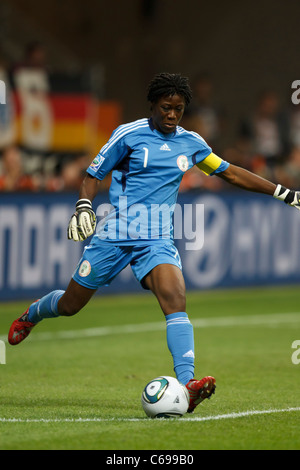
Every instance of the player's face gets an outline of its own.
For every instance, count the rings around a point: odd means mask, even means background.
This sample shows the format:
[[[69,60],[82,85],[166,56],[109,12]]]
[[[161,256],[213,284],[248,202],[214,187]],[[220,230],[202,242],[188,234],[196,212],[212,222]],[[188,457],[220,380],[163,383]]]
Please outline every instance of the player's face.
[[[185,101],[183,97],[177,94],[167,97],[161,97],[157,102],[152,105],[152,121],[155,129],[162,133],[167,134],[174,132],[182,117],[184,112],[185,105]]]

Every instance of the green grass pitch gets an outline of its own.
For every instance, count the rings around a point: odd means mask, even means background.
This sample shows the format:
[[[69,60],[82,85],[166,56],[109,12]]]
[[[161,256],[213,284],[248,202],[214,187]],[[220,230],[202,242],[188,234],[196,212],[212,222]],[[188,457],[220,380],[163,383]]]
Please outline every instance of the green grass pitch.
[[[187,293],[187,311],[194,326],[196,354],[196,377],[214,375],[217,381],[216,395],[198,406],[194,414],[177,419],[152,420],[146,417],[139,402],[145,383],[159,375],[174,375],[172,361],[166,342],[165,322],[156,300],[151,294],[96,297],[75,317],[45,320],[34,329],[29,338],[19,345],[13,347],[7,344],[6,337],[11,322],[27,308],[28,302],[0,303],[0,339],[6,341],[6,364],[0,365],[0,450],[54,449],[61,450],[141,450],[260,449],[300,449],[299,421],[300,417],[300,362],[291,359],[300,357],[292,346],[293,342],[300,339],[300,292],[298,287],[286,287]]]

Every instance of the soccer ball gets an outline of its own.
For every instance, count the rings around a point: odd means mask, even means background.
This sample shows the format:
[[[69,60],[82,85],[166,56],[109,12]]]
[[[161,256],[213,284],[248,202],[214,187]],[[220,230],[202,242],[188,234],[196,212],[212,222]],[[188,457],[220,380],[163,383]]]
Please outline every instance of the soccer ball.
[[[149,382],[144,388],[141,399],[142,406],[147,416],[153,418],[161,418],[178,417],[184,415],[187,411],[189,404],[189,395],[186,387],[173,377],[167,376],[160,376]]]

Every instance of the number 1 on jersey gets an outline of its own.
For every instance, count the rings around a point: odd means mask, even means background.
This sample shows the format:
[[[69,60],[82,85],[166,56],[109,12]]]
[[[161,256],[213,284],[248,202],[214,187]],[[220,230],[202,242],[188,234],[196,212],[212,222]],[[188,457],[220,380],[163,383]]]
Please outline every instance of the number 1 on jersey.
[[[144,158],[144,165],[143,165],[145,169],[147,166],[148,160],[148,156],[149,152],[148,148],[144,147],[143,149],[145,153]]]

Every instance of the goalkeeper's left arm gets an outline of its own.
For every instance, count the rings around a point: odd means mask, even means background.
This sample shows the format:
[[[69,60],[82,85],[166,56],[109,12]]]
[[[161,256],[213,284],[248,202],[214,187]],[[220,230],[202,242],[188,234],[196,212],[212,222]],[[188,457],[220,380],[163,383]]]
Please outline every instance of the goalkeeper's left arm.
[[[290,190],[278,184],[273,195],[275,198],[283,201],[287,204],[296,208],[300,211],[300,191]]]
[[[96,225],[96,216],[92,208],[92,202],[98,191],[98,187],[99,181],[95,178],[87,174],[81,186],[79,194],[79,199],[76,204],[76,209],[69,222],[68,227],[68,239],[72,239],[75,241],[83,241],[94,233]]]
[[[249,171],[235,165],[231,165],[223,172],[218,174],[221,178],[230,183],[243,189],[251,191],[270,195],[300,210],[300,191],[291,190],[284,187],[279,184],[277,185]]]

